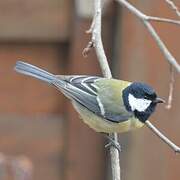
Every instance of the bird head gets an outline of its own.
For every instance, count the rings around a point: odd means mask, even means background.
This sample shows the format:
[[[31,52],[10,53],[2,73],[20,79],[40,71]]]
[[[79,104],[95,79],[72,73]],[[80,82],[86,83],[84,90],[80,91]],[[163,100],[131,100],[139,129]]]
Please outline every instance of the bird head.
[[[154,89],[148,85],[144,83],[136,82],[133,83],[128,86],[128,87],[123,90],[123,98],[124,104],[127,110],[134,113],[135,117],[139,119],[141,122],[145,122],[150,116],[154,111],[158,103],[164,103],[165,101],[157,96],[157,95]]]

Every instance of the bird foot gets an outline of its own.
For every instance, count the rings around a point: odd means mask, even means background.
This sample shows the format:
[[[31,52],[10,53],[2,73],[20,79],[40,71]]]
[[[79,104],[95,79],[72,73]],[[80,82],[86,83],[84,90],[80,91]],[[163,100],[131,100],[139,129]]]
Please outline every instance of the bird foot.
[[[105,145],[105,148],[110,148],[108,147],[114,146],[120,153],[121,151],[121,147],[119,143],[114,140],[114,139],[107,135],[106,137],[109,141],[109,143]]]

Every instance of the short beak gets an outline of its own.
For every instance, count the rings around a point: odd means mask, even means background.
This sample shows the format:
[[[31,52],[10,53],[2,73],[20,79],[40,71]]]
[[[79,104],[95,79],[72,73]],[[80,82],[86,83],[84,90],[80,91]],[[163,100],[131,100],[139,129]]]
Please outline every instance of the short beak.
[[[161,98],[157,97],[153,102],[156,103],[166,103],[164,102],[166,101]]]

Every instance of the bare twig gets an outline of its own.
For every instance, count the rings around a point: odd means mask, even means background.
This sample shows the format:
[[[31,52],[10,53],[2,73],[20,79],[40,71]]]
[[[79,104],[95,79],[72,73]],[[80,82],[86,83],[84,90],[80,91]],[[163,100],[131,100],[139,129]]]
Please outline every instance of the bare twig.
[[[93,44],[93,47],[94,45],[98,60],[100,64],[103,75],[107,78],[112,78],[112,76],[108,63],[103,46],[102,42],[101,33],[101,23],[102,11],[101,0],[94,0],[94,16],[93,21],[90,28],[87,32],[90,33],[92,33],[92,38],[89,44]],[[111,146],[110,149],[111,162],[112,172],[112,179],[115,180],[120,180],[120,168],[119,151],[113,146]],[[110,134],[110,135],[112,139],[113,138],[116,143],[118,143],[118,138],[117,133]],[[88,44],[86,48],[85,49],[85,53],[87,49],[89,52],[89,45]]]
[[[89,42],[85,48],[83,50],[82,55],[85,57],[87,57],[90,51],[94,45],[95,44],[91,41],[89,41]]]
[[[152,124],[151,122],[147,120],[145,123],[147,127],[151,129],[151,131],[152,131],[163,141],[171,148],[175,151],[173,152],[180,153],[180,147],[179,147],[176,145],[171,141],[164,135],[153,125]]]
[[[127,9],[141,20],[142,20],[143,23],[153,38],[155,40],[161,51],[164,55],[166,59],[177,71],[178,72],[180,73],[180,66],[176,60],[173,56],[169,51],[157,33],[151,24],[148,19],[151,18],[140,11],[128,2],[129,1],[123,0],[115,0],[117,1],[123,6],[127,8]]]
[[[121,175],[120,162],[119,153],[118,149],[113,146],[111,146],[110,149],[111,162],[112,176],[112,180],[121,180]],[[118,143],[118,137],[117,133],[114,133],[109,136],[113,137],[115,142]]]
[[[178,8],[172,0],[165,0],[167,4],[169,4],[172,10],[174,10],[178,17],[179,16],[180,18],[180,12]]]
[[[168,23],[175,24],[176,25],[180,25],[180,21],[176,20],[172,20],[172,19],[157,17],[149,16],[147,18],[148,21],[154,21]]]
[[[180,74],[180,66],[177,62],[176,60],[169,51],[165,45],[162,41],[157,33],[151,24],[147,21],[143,21],[144,25],[146,26],[152,37],[153,37],[160,49],[163,53],[168,62],[173,65],[173,66]]]
[[[92,33],[93,30],[95,25],[97,13],[95,13],[90,27],[86,32],[86,33],[90,34],[88,33]]]
[[[174,87],[175,78],[174,77],[174,71],[172,65],[170,65],[170,73],[171,73],[170,77],[171,77],[169,85],[169,92],[168,101],[166,107],[166,109],[170,109],[172,106],[173,95]]]

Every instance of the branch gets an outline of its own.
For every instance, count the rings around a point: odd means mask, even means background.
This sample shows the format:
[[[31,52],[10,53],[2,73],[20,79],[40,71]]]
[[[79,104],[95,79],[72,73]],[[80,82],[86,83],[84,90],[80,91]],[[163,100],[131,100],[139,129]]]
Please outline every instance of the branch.
[[[178,17],[179,16],[180,18],[180,10],[179,12],[178,8],[172,0],[165,0],[167,4],[169,4],[172,10],[174,10]]]
[[[155,17],[151,17],[146,15],[140,11],[128,2],[125,0],[115,0],[117,1],[123,6],[127,8],[130,12],[139,18],[143,23],[153,38],[155,40],[161,51],[164,55],[167,61],[180,73],[180,66],[176,60],[173,56],[169,51],[157,33],[149,21],[150,20],[155,19]],[[165,21],[165,20],[161,18],[161,21]],[[157,17],[156,20],[157,22]]]
[[[104,77],[109,78],[113,77],[112,76],[108,63],[104,50],[101,37],[101,12],[102,14],[101,5],[101,0],[94,0],[95,12],[94,21],[93,19],[94,24],[92,30],[92,41],[94,45],[98,60],[100,64]]]
[[[173,96],[174,86],[175,81],[174,72],[172,65],[170,65],[170,77],[169,90],[168,101],[166,107],[165,105],[166,109],[171,109],[172,105]]]
[[[92,47],[94,47],[97,55],[98,60],[100,64],[101,69],[104,76],[104,77],[108,78],[112,78],[112,76],[108,63],[103,46],[102,42],[101,33],[101,23],[102,11],[102,7],[101,0],[94,0],[94,16],[90,29],[86,32],[88,33],[92,33],[92,38],[91,40],[83,51],[83,55],[85,55],[89,52]],[[120,180],[120,166],[119,151],[113,146],[111,146],[110,149],[111,162],[112,174],[112,179],[115,180]],[[109,136],[114,139],[115,143],[118,143],[118,138],[117,133],[112,133],[114,134],[110,134]]]
[[[145,123],[148,128],[152,130],[150,131],[153,131],[155,134],[156,135],[163,141],[171,148],[172,148],[172,151],[173,149],[175,153],[180,153],[180,147],[179,147],[176,145],[171,141],[164,135],[153,125],[152,125],[150,121],[147,120]]]
[[[152,21],[161,22],[175,24],[176,25],[180,25],[180,21],[170,19],[166,18],[162,18],[158,17],[148,16],[147,19],[148,21]]]

